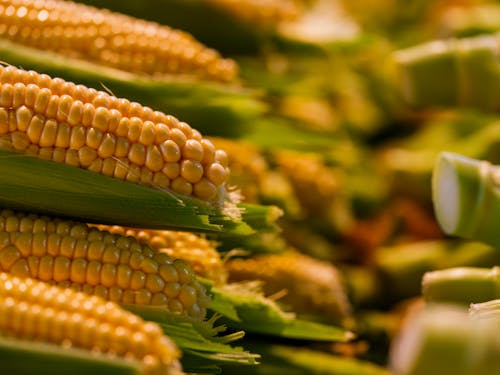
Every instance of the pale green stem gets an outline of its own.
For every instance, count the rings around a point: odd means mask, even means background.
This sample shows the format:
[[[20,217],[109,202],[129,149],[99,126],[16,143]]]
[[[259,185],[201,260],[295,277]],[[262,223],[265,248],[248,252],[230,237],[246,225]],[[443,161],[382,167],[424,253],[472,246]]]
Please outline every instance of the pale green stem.
[[[438,106],[460,106],[473,107],[496,111],[500,111],[500,68],[497,57],[499,46],[500,33],[469,38],[441,40],[415,46],[395,52],[394,59],[399,68],[399,85],[405,99],[412,105],[417,107]]]
[[[434,208],[438,221],[445,233],[466,238],[485,242],[495,246],[500,246],[499,224],[500,214],[500,167],[491,165],[491,163],[470,158],[457,154],[444,152],[439,155],[433,172],[432,189]]]
[[[489,321],[478,321],[468,318],[467,309],[443,305],[436,305],[415,313],[408,318],[400,334],[393,343],[390,358],[390,362],[395,375],[441,375],[446,374],[461,375],[500,374],[500,341],[497,337],[496,323]]]
[[[494,267],[490,269],[484,268],[459,267],[425,273],[422,282],[422,291],[424,299],[428,302],[450,302],[467,305],[471,303],[478,303],[500,298],[500,267]]]

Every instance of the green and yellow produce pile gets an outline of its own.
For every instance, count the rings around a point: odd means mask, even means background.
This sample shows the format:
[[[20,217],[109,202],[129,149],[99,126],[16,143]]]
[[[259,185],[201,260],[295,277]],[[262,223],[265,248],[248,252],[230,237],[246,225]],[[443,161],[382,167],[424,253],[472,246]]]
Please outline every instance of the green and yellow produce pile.
[[[0,372],[7,374],[83,374],[428,375],[500,375],[500,217],[500,4],[493,0],[358,0],[101,0],[0,0]]]

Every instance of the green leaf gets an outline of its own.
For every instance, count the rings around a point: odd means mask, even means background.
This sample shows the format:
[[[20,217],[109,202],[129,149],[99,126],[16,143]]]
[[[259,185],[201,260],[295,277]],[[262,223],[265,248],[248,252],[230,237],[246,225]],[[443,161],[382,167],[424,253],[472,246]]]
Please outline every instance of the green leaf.
[[[183,356],[181,361],[185,370],[190,369],[190,372],[203,372],[206,366],[218,373],[219,363],[226,363],[242,365],[256,365],[259,355],[247,351],[241,347],[228,345],[228,343],[240,339],[244,336],[244,332],[240,331],[223,336],[219,334],[227,329],[225,326],[213,326],[217,317],[206,321],[199,322],[189,317],[168,312],[164,307],[154,306],[123,305],[124,308],[142,317],[143,319],[156,322],[162,327],[166,335],[170,337],[183,352]]]
[[[223,321],[233,328],[243,329],[249,332],[295,339],[326,341],[347,341],[355,337],[352,333],[339,327],[298,319],[294,315],[285,312],[274,302],[255,290],[256,286],[248,283],[238,284],[234,283],[221,287],[212,287],[210,291],[212,295],[211,310],[224,315]]]
[[[126,182],[79,168],[8,151],[0,150],[0,205],[5,208],[61,216],[87,222],[147,228],[165,228],[201,231],[226,232],[242,235],[252,234],[254,230],[243,221],[229,217],[212,204],[192,197],[182,196],[173,192]],[[270,223],[275,208],[258,207],[253,222],[261,228]],[[252,208],[247,206],[245,215],[251,215]]]
[[[52,375],[67,375],[69,371],[73,375],[86,375],[90,374],[99,375],[139,375],[142,373],[140,364],[136,362],[125,361],[117,358],[111,358],[100,355],[96,355],[86,350],[71,348],[62,348],[58,346],[45,343],[23,340],[12,338],[0,337],[0,360],[2,373],[11,374],[32,374],[49,373]]]

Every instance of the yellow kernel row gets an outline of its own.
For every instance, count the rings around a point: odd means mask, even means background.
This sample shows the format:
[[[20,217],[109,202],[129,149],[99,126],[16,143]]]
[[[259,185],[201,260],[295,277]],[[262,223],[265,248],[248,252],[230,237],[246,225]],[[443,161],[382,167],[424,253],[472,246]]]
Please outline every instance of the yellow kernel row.
[[[153,323],[145,322],[140,318],[120,308],[112,302],[106,302],[100,298],[61,288],[27,278],[22,279],[5,273],[0,273],[0,335],[54,344],[59,346],[61,350],[72,347],[88,350],[100,355],[122,356],[130,360],[141,361],[145,374],[160,374],[181,369],[178,360],[180,354],[173,343],[164,335],[160,327]]]
[[[206,278],[212,280],[219,285],[225,284],[227,280],[227,271],[224,267],[224,263],[219,253],[215,248],[215,244],[200,235],[188,232],[184,232],[163,230],[154,230],[127,228],[119,226],[96,225],[97,228],[117,234],[134,237],[140,242],[175,259],[182,259],[189,263],[196,274]]]
[[[129,71],[150,75],[178,74],[205,79],[224,81],[232,81],[237,75],[237,65],[231,60],[221,58],[217,52],[204,46],[187,33],[154,23],[67,1],[40,0],[36,2],[24,0],[0,2],[0,36],[26,45],[96,62]]]
[[[5,232],[0,232],[3,246],[0,250],[0,270],[21,277],[30,277],[49,282],[61,283],[68,282],[80,286],[78,290],[86,286],[85,292],[89,292],[89,288],[113,288],[113,300],[122,303],[130,302],[144,304],[159,304],[175,306],[175,312],[188,313],[196,311],[196,319],[205,314],[204,288],[195,282],[194,273],[184,261],[178,260],[174,261],[164,254],[156,253],[154,258],[145,257],[139,252],[122,251],[115,246],[96,241],[76,240],[56,234],[37,233],[33,234],[12,232],[5,236]],[[135,298],[123,300],[126,296],[125,289]],[[5,245],[7,236],[11,238],[10,244]],[[176,298],[181,304],[169,301]],[[197,300],[200,305],[192,309]],[[112,296],[106,291],[107,295]]]
[[[109,108],[113,105],[121,106],[120,99],[92,90],[87,103],[69,94],[60,94],[65,82],[59,79],[53,85],[50,77],[33,72],[28,72],[10,67],[0,67],[0,136],[0,147],[8,148],[49,159],[128,181],[172,189],[179,194],[194,195],[205,200],[215,200],[218,195],[224,194],[223,186],[229,175],[227,154],[221,150],[216,150],[212,143],[187,124],[165,115],[127,101],[124,105],[128,108],[127,117],[119,109]],[[83,99],[85,88],[78,90],[74,87]],[[154,122],[160,118],[166,122]]]

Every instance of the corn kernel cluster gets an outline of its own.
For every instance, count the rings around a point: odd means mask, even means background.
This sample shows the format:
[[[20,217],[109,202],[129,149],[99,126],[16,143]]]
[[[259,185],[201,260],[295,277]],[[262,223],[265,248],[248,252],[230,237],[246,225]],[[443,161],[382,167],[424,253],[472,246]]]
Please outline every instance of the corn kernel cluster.
[[[170,189],[180,194],[193,195],[204,200],[214,201],[224,195],[224,184],[228,177],[227,154],[222,150],[217,150],[209,140],[203,138],[198,131],[173,117],[125,99],[120,99],[106,93],[32,71],[26,71],[9,66],[0,68],[0,147],[14,150],[79,167],[119,179],[165,189]]]
[[[15,213],[9,210],[1,210],[0,215],[0,270],[21,277],[31,277],[63,287],[67,287],[123,304],[150,305],[162,305],[172,312],[187,315],[199,320],[204,318],[209,301],[204,287],[196,280],[194,272],[186,262],[179,259],[175,260],[165,254],[157,252],[131,237],[126,237],[93,228],[88,228],[85,224],[49,218],[32,214]]]
[[[204,46],[187,33],[154,23],[76,3],[59,0],[1,0],[0,5],[0,36],[22,44],[96,62],[128,71],[157,76],[168,74],[194,76],[199,78],[223,81],[232,81],[237,75],[237,65],[231,60],[221,58],[217,52]]]
[[[105,301],[98,297],[54,286],[28,278],[21,278],[2,272],[0,276],[0,335],[23,340],[32,340],[53,344],[61,347],[60,351],[71,347],[87,350],[96,355],[117,356],[142,363],[143,373],[148,375],[180,373],[180,365],[178,361],[180,354],[173,343],[165,336],[159,326],[151,322],[146,323],[140,318],[122,309],[114,303]]]
[[[194,233],[186,232],[162,230],[154,230],[127,228],[119,226],[112,226],[98,225],[99,229],[126,236],[130,236],[135,238],[140,242],[145,244],[153,249],[166,254],[175,259],[181,259],[190,264],[196,274],[213,281],[219,286],[227,282],[227,273],[220,255],[214,246],[210,241],[203,237]]]
[[[270,295],[283,293],[281,301],[293,308],[296,313],[316,314],[335,322],[341,322],[350,315],[350,306],[345,294],[340,275],[336,268],[330,264],[296,252],[288,252],[283,254],[255,256],[247,259],[235,259],[227,262],[226,267],[229,272],[229,281],[263,280],[263,287],[266,294]]]

